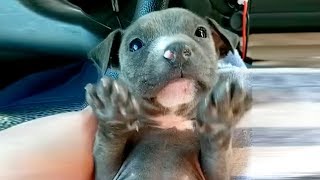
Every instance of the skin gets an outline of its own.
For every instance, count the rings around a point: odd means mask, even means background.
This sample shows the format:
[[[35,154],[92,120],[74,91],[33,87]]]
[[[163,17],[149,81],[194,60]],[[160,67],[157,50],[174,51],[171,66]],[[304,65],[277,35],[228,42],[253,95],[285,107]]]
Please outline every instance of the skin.
[[[109,65],[121,72],[119,80],[114,80],[104,77],[96,84],[87,84],[86,89],[86,99],[98,119],[98,127],[94,144],[95,176],[96,180],[111,179],[217,179],[230,179],[230,168],[229,163],[232,130],[251,105],[250,93],[245,83],[245,75],[240,72],[218,72],[216,64],[226,51],[219,51],[220,47],[232,49],[231,42],[225,37],[221,27],[217,27],[192,13],[186,10],[175,8],[151,13],[139,19],[125,30],[117,30],[112,33],[89,54],[103,74]],[[199,32],[199,28],[204,31]]]
[[[54,180],[52,179],[67,180],[73,179],[82,180],[89,180],[93,179],[93,167],[92,148],[94,140],[94,136],[96,129],[96,121],[95,117],[92,113],[91,108],[86,108],[85,110],[77,112],[63,113],[33,120],[29,122],[18,125],[0,132],[0,179],[13,180]]]

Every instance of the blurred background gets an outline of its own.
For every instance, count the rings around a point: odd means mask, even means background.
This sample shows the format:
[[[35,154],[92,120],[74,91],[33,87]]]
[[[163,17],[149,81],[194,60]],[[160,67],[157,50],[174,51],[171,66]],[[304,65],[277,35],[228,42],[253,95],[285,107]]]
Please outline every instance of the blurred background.
[[[320,43],[320,23],[316,21],[320,18],[320,5],[318,0],[296,0],[292,1],[288,0],[277,1],[271,0],[266,1],[262,0],[251,0],[250,23],[250,30],[252,34],[250,35],[248,56],[255,60],[254,67],[302,67],[317,68],[319,67]]]

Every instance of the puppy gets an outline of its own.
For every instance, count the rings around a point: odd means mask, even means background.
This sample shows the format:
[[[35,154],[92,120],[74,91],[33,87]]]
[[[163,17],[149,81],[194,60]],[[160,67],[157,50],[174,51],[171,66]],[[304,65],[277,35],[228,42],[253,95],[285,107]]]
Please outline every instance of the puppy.
[[[164,10],[153,12],[140,18],[125,30],[115,30],[103,41],[89,53],[89,57],[94,61],[103,75],[109,67],[120,72],[119,80],[113,80],[104,76],[97,84],[87,84],[86,89],[86,98],[98,120],[98,129],[96,133],[94,148],[95,172],[95,179],[99,180],[120,179],[207,179],[221,180],[230,179],[230,155],[232,130],[238,122],[251,106],[250,92],[247,88],[245,78],[237,72],[229,71],[221,73],[217,72],[217,61],[233,49],[236,43],[235,38],[230,36],[229,32],[223,29],[213,20],[201,18],[187,10],[176,8],[172,8]]]

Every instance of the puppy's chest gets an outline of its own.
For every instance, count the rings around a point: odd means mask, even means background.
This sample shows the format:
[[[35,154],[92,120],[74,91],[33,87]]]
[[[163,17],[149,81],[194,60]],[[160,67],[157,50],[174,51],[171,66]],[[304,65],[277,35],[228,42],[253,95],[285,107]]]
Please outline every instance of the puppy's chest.
[[[128,145],[127,157],[126,158],[119,173],[120,174],[119,179],[125,179],[136,176],[141,178],[154,179],[202,179],[202,172],[199,163],[199,158],[198,156],[200,147],[198,138],[192,130],[188,130],[180,131],[175,128],[166,129],[152,128],[154,129],[141,130],[137,137],[137,139],[132,142],[132,146]]]
[[[158,128],[165,129],[172,129],[170,128],[176,129],[180,131],[189,130],[194,130],[196,109],[196,104],[197,103],[193,102],[191,103],[185,104],[174,107],[168,108],[162,115],[161,113],[155,116],[147,116],[147,118],[152,120],[156,122],[158,124]]]
[[[190,118],[185,117],[176,115],[176,114],[171,113],[163,116],[161,116],[149,118],[157,122],[159,125],[158,127],[162,129],[177,129],[178,131],[193,130],[194,128],[194,120],[193,120]]]

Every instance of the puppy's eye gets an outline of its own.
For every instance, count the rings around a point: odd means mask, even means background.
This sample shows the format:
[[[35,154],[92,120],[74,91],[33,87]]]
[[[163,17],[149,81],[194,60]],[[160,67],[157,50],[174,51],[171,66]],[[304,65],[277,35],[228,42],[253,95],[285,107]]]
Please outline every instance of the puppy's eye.
[[[203,38],[207,38],[207,30],[203,27],[198,27],[195,32],[195,36]]]
[[[133,40],[132,40],[129,45],[129,50],[132,52],[136,51],[143,47],[143,43],[141,39],[137,38]]]

